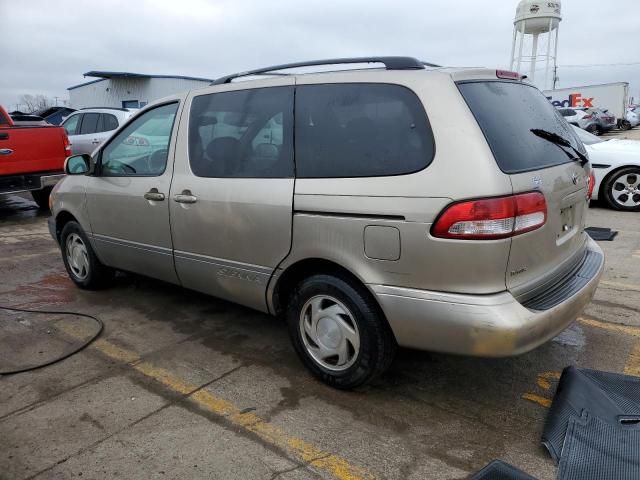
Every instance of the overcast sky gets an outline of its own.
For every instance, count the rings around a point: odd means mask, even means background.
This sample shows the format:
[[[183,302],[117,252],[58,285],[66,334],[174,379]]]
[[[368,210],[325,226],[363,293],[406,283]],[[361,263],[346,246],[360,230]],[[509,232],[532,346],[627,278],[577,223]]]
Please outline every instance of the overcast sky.
[[[99,0],[0,0],[0,103],[13,110],[21,94],[29,93],[68,98],[67,87],[87,81],[82,74],[91,70],[110,70],[142,73],[187,75],[211,78],[227,73],[273,64],[309,59],[374,55],[408,55],[447,66],[471,66],[508,67],[516,0],[379,1],[371,0]],[[640,62],[640,0],[563,0],[558,59],[559,87],[629,80],[632,94],[640,100],[640,64],[584,68],[569,65],[629,63]]]

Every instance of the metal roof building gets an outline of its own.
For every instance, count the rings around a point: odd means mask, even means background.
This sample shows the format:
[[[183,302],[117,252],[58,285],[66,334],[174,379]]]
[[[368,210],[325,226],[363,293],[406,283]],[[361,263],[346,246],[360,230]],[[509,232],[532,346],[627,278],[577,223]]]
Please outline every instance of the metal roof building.
[[[92,107],[105,107],[138,108],[142,107],[148,103],[169,95],[191,89],[204,87],[211,83],[212,79],[195,77],[167,75],[155,75],[124,72],[91,71],[84,74],[85,77],[96,77],[97,79],[68,88],[71,107],[76,109]]]

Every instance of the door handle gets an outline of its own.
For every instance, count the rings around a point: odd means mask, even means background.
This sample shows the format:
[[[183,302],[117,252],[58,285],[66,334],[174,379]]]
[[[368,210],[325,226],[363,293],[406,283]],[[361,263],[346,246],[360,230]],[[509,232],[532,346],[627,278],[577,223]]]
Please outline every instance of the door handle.
[[[10,155],[14,152],[13,151],[12,149],[4,148],[5,149],[0,149],[0,155],[7,156],[5,155]]]
[[[189,190],[183,190],[181,194],[176,194],[173,198],[175,202],[179,203],[192,204],[197,202],[197,197],[193,195],[191,191]]]
[[[3,132],[1,133],[0,134],[0,140],[8,140],[9,138],[9,134],[7,132]]]
[[[158,192],[158,190],[154,188],[144,194],[144,198],[148,200],[155,201],[162,201],[165,199],[165,195],[162,193]]]

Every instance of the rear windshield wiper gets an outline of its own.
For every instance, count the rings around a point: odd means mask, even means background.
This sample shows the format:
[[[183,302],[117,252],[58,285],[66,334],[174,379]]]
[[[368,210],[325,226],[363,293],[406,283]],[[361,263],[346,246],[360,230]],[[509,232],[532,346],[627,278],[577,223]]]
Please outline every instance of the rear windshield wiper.
[[[550,142],[556,145],[562,149],[573,161],[579,161],[580,165],[583,166],[588,162],[588,157],[582,153],[571,144],[568,140],[561,136],[553,132],[548,131],[543,129],[529,129],[533,134]],[[579,158],[576,158],[568,152],[562,147],[570,148],[575,154]]]

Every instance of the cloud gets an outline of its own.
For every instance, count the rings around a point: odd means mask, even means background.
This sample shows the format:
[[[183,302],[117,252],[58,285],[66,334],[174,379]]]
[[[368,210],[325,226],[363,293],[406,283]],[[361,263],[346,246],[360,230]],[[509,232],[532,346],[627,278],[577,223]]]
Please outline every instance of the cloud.
[[[67,98],[66,88],[85,81],[81,74],[90,70],[111,70],[210,77],[267,65],[307,59],[366,55],[409,55],[444,65],[508,67],[511,39],[516,1],[480,2],[476,0],[424,1],[353,1],[230,0],[104,0],[100,2],[33,0],[26,2],[0,0],[0,41],[3,46],[0,56],[0,103],[12,108],[22,93],[40,93]],[[593,0],[565,0],[563,8],[558,57],[560,85],[565,86],[614,81],[630,81],[632,94],[638,96],[640,66],[584,68],[563,68],[562,64],[609,63],[640,61],[631,57],[624,45],[636,45],[639,34],[637,18],[629,13],[637,9],[635,0],[617,0],[615,9],[610,3]]]

